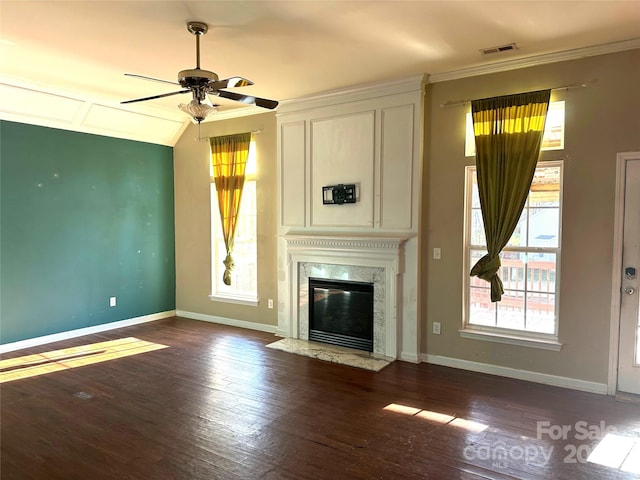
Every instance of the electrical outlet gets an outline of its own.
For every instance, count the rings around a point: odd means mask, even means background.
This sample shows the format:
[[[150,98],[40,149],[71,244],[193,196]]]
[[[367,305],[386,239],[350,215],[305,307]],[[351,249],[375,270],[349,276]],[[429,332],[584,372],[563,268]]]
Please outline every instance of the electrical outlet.
[[[110,297],[109,302],[110,307],[115,307],[117,302],[116,301],[116,297],[114,296],[112,297]]]
[[[273,299],[268,299],[268,307],[269,309],[273,309]]]
[[[441,323],[439,322],[433,322],[432,327],[433,334],[440,335],[441,331]]]
[[[437,247],[433,249],[433,259],[438,260],[442,259],[441,258],[441,248]]]

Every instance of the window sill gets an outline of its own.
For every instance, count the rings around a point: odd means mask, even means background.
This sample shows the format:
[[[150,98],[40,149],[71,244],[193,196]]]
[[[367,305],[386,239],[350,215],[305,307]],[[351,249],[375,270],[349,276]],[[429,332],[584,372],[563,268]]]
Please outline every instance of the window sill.
[[[563,344],[556,340],[536,338],[484,331],[472,329],[460,329],[459,333],[461,337],[473,339],[520,346],[556,351],[560,351]]]
[[[253,297],[235,297],[229,296],[209,295],[209,299],[212,301],[227,303],[235,304],[239,305],[252,306],[257,307],[259,302],[257,298]]]

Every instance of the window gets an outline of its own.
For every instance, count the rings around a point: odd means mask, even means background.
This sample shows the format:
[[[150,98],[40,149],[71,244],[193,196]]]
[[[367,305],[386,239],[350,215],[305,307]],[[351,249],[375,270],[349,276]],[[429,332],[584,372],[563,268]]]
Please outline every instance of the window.
[[[210,297],[213,300],[253,305],[257,305],[257,231],[256,198],[256,165],[255,144],[252,140],[250,147],[245,174],[245,180],[240,207],[238,224],[235,237],[233,256],[235,266],[232,272],[231,285],[225,285],[222,279],[225,268],[223,262],[226,256],[226,249],[223,237],[215,185],[211,183],[211,193],[212,255],[212,293]]]
[[[465,242],[465,265],[466,291],[464,331],[474,331],[492,335],[499,335],[557,343],[557,320],[559,281],[558,268],[560,256],[562,180],[562,162],[539,162],[527,200],[518,224],[509,242],[500,256],[502,265],[500,273],[505,292],[501,302],[491,303],[490,298],[490,285],[482,279],[468,276],[470,269],[487,251],[477,186],[475,166],[466,167]]]
[[[564,100],[556,102],[551,102],[548,109],[541,150],[543,151],[550,150],[560,150],[564,149],[564,134],[565,104]],[[475,156],[475,144],[472,115],[469,111],[466,116],[465,156]]]

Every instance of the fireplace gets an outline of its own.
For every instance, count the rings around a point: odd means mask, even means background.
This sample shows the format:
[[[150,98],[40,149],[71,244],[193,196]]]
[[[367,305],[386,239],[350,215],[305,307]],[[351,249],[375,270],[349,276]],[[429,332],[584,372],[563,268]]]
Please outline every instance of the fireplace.
[[[311,302],[309,309],[309,340],[318,341],[373,352],[374,283],[309,277],[309,298]]]
[[[399,313],[410,315],[415,305],[415,300],[405,304],[401,293],[405,237],[387,237],[371,235],[364,237],[315,234],[306,235],[287,234],[283,236],[286,248],[286,262],[279,278],[279,289],[282,293],[283,305],[278,318],[278,335],[303,340],[310,340],[310,310],[313,305],[310,289],[310,279],[367,283],[373,285],[373,347],[372,353],[397,359],[399,342],[398,334],[401,329]],[[414,329],[406,329],[413,334],[410,339],[418,338]]]

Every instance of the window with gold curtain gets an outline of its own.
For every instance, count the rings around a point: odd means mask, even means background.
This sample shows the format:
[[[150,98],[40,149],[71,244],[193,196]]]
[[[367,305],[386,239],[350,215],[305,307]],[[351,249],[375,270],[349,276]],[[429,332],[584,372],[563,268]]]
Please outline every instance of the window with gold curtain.
[[[235,235],[245,179],[245,173],[252,133],[247,133],[215,137],[210,138],[212,170],[219,210],[222,230],[226,249],[226,256],[224,261],[225,269],[223,276],[223,282],[227,285],[231,285],[231,272],[235,266],[232,255]]]
[[[502,282],[498,275],[501,265],[500,254],[512,235],[523,210],[531,185],[539,156],[550,97],[550,90],[539,91],[472,101],[472,111],[476,151],[477,178],[478,190],[488,252],[472,268],[470,274],[491,283],[491,302],[500,301],[504,290]]]

